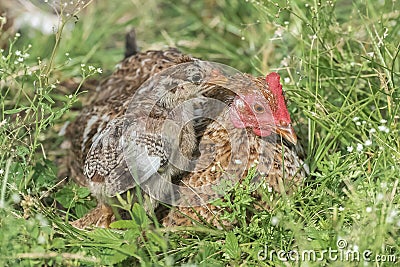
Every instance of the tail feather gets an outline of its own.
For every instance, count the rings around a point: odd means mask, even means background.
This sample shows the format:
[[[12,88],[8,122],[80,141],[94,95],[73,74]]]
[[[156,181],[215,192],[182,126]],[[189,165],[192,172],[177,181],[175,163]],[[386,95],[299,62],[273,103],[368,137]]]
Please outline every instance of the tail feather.
[[[138,53],[139,51],[136,40],[136,34],[134,29],[133,29],[126,34],[125,49],[125,58],[127,58],[134,55]]]

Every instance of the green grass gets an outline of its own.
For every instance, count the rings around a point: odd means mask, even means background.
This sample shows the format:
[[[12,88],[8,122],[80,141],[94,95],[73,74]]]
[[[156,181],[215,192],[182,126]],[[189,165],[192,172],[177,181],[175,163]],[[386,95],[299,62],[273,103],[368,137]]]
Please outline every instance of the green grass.
[[[62,32],[46,35],[27,27],[21,29],[19,38],[10,31],[1,33],[0,43],[9,34],[8,47],[0,52],[0,266],[130,266],[135,265],[154,266],[259,266],[296,264],[282,261],[276,252],[270,260],[270,251],[295,251],[337,249],[338,239],[347,242],[346,250],[372,251],[371,260],[377,255],[396,255],[397,265],[400,260],[400,211],[399,202],[400,150],[399,126],[400,112],[400,62],[399,58],[400,18],[397,1],[312,1],[291,0],[285,1],[235,1],[221,0],[195,1],[109,1],[94,1],[75,17],[63,16],[63,20],[68,19]],[[154,224],[139,205],[124,204],[133,218],[115,225],[124,230],[98,229],[88,232],[75,230],[66,221],[83,214],[95,204],[88,191],[57,175],[62,171],[62,159],[66,152],[59,148],[64,140],[58,133],[64,123],[75,117],[87,93],[80,93],[79,88],[87,78],[99,79],[97,68],[103,69],[103,75],[110,74],[123,55],[125,33],[132,27],[136,29],[140,48],[145,49],[175,46],[197,57],[227,64],[241,71],[256,74],[278,71],[283,79],[292,118],[308,156],[311,173],[305,185],[292,195],[282,197],[272,203],[273,211],[257,210],[249,223],[242,219],[247,207],[255,205],[245,186],[230,193],[238,200],[227,208],[236,211],[225,215],[229,219],[238,219],[239,225],[229,232],[206,226],[166,229]],[[335,266],[395,266],[393,260],[364,262],[360,253],[360,262],[325,258],[321,261],[296,262],[300,265],[317,266],[328,264]],[[63,86],[66,81],[72,81],[73,88]]]

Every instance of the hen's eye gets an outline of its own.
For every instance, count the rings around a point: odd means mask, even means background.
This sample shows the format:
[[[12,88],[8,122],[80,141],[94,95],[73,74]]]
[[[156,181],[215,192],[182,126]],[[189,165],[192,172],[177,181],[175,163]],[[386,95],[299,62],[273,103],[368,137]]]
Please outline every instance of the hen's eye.
[[[257,103],[253,105],[253,110],[258,113],[260,113],[264,112],[265,108],[264,110],[264,107],[260,104]]]

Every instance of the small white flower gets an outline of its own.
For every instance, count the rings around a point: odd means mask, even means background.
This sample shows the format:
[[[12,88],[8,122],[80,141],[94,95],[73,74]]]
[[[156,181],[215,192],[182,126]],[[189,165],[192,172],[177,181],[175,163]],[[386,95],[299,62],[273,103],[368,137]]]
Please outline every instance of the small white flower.
[[[353,150],[354,149],[353,146],[348,146],[347,149],[347,151],[351,153]]]
[[[365,141],[364,145],[366,146],[370,146],[372,143],[372,141],[368,139],[368,140]]]
[[[0,127],[1,127],[5,125],[6,125],[7,122],[5,118],[4,120],[0,122]]]
[[[285,77],[284,79],[284,83],[287,84],[289,84],[291,80],[289,77]]]
[[[81,65],[82,68],[86,66],[83,62]]]
[[[13,194],[12,194],[11,198],[14,203],[16,204],[20,203],[21,199],[19,194],[15,193]]]
[[[383,200],[384,198],[384,194],[382,193],[378,193],[376,196],[376,200],[379,201]]]
[[[366,124],[366,121],[364,120],[363,119],[362,124]]]
[[[372,212],[372,208],[371,207],[367,207],[366,210],[367,214],[368,213]]]
[[[358,121],[354,123],[357,125],[358,126],[362,125],[361,124],[361,122]]]
[[[337,209],[340,211],[340,212],[345,210],[345,208],[341,206]]]
[[[45,244],[46,242],[46,237],[45,239],[44,235],[39,235],[38,240],[37,239],[38,244]]]
[[[70,54],[68,52],[64,54],[66,55],[64,56],[69,57]]]
[[[4,173],[4,170],[2,169],[0,169],[0,175]]]
[[[393,209],[393,211],[392,209],[389,215],[389,216],[394,218],[398,216],[397,215],[399,212],[397,210]]]
[[[20,37],[21,35],[18,31],[15,35],[15,37]]]
[[[275,216],[271,218],[271,224],[274,226],[278,224],[279,223],[279,219]]]
[[[48,220],[41,214],[36,214],[35,218],[37,219],[35,220],[38,220],[40,225],[43,226],[48,226],[49,224]]]
[[[22,54],[20,50],[16,50],[15,53],[16,56],[21,56]]]
[[[97,68],[97,70],[96,71],[100,74],[103,72],[101,68]]]
[[[380,122],[381,123],[383,124],[387,122],[387,120],[383,119],[381,119]]]
[[[94,71],[95,69],[95,67],[90,65],[91,66],[88,66],[89,71]]]
[[[378,125],[378,130],[382,132],[388,133],[389,131],[389,129],[384,125],[380,125],[379,127]]]
[[[289,66],[290,58],[290,56],[286,56],[288,57],[284,57],[280,63],[282,66],[287,67]]]
[[[371,134],[376,132],[376,129],[375,128],[371,128],[369,131],[370,134],[371,132]]]
[[[356,117],[353,118],[354,123],[355,122],[359,120],[360,118],[356,116]]]
[[[390,216],[386,217],[386,223],[393,223],[394,222],[394,218],[393,217],[389,215]]]
[[[358,143],[357,146],[357,148],[356,148],[358,152],[361,152],[363,149],[363,145],[360,143]]]
[[[373,57],[374,56],[374,52],[371,52],[367,53],[368,56]]]

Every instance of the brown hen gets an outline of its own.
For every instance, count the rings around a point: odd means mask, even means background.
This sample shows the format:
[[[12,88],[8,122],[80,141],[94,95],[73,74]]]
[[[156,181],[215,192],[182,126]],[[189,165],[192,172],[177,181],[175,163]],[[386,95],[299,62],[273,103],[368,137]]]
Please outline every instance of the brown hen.
[[[254,161],[258,161],[259,171],[275,190],[281,180],[293,181],[296,186],[305,174],[301,169],[303,163],[291,146],[273,141],[275,136],[282,136],[295,144],[296,139],[285,104],[277,74],[270,75],[267,83],[262,79],[240,74],[229,68],[183,55],[175,49],[138,53],[135,42],[127,44],[134,50],[126,53],[127,58],[119,64],[115,72],[98,85],[88,104],[73,123],[67,128],[67,136],[71,143],[69,163],[73,179],[82,186],[87,186],[98,201],[98,207],[71,224],[81,229],[91,225],[107,227],[113,219],[113,197],[139,185],[144,199],[144,207],[148,213],[152,213],[161,201],[173,205],[190,205],[199,201],[203,203],[218,196],[209,188],[192,198],[187,190],[197,186],[218,183],[222,179],[230,179],[215,171],[217,165],[227,173],[234,173],[238,177],[234,182],[240,182]],[[176,211],[172,211],[164,221],[164,225],[179,225],[191,223],[183,214],[193,217],[193,210],[183,207]],[[200,210],[219,210],[208,204],[196,208]],[[208,221],[214,221],[214,213],[203,212]],[[181,187],[170,183],[174,180],[179,182],[183,178]],[[233,138],[230,147],[227,142],[231,133]],[[215,159],[208,153],[215,150]],[[244,158],[235,159],[236,153]],[[284,149],[284,160],[281,156]]]
[[[80,229],[90,225],[108,226],[113,216],[111,205],[113,196],[123,193],[139,184],[143,190],[145,210],[150,213],[155,209],[159,200],[170,199],[171,180],[190,169],[190,161],[197,148],[197,139],[204,129],[209,120],[195,119],[202,113],[204,98],[209,97],[221,100],[225,103],[231,103],[234,92],[224,90],[218,84],[222,84],[229,69],[184,55],[175,49],[169,49],[164,51],[149,51],[142,53],[135,52],[121,63],[113,74],[100,83],[88,104],[73,123],[67,127],[67,135],[71,144],[69,163],[73,179],[82,186],[87,186],[98,201],[98,207],[72,224]],[[215,114],[222,111],[214,109]]]

